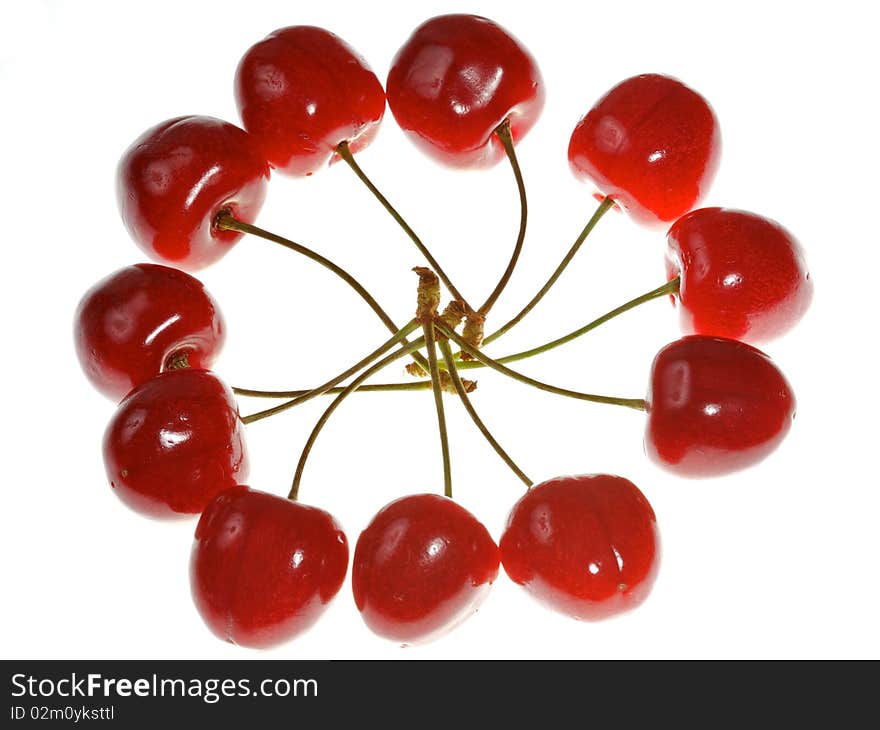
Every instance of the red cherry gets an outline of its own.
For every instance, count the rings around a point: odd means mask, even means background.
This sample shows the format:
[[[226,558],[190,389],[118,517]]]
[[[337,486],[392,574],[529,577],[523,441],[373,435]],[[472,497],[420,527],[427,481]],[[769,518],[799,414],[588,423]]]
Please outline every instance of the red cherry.
[[[499,567],[499,551],[485,527],[469,512],[450,499],[435,494],[421,494],[404,497],[392,502],[379,512],[359,537],[353,562],[352,585],[356,605],[368,627],[381,636],[407,644],[431,640],[451,629],[476,611],[497,576]]]
[[[348,545],[343,531],[331,515],[320,509],[238,485],[220,493],[206,507],[197,525],[190,563],[190,579],[193,598],[200,615],[214,634],[231,643],[254,648],[264,648],[290,640],[313,625],[343,584],[348,566]]]
[[[798,322],[809,306],[813,292],[803,250],[791,233],[774,221],[746,211],[722,208],[704,208],[687,214],[673,225],[668,234],[667,271],[669,280],[680,275],[681,326],[685,332],[720,336],[756,342],[766,341],[784,333]]]
[[[321,28],[309,26],[294,26],[277,30],[251,47],[240,61],[235,78],[236,101],[245,127],[259,141],[270,164],[281,172],[293,175],[311,175],[336,158],[335,148],[346,141],[353,153],[366,147],[376,134],[385,109],[385,95],[380,82],[363,58],[339,37]]]
[[[672,222],[696,206],[710,187],[719,163],[721,145],[720,132],[714,111],[703,97],[674,78],[656,74],[646,74],[627,79],[606,93],[578,123],[571,137],[568,155],[574,174],[592,181],[603,194],[614,199],[640,224],[650,225]]]
[[[499,25],[483,17],[461,14],[437,16],[417,28],[395,56],[387,81],[388,102],[397,123],[421,149],[442,163],[458,167],[491,166],[506,155],[494,131],[504,120],[509,120],[514,141],[521,139],[535,123],[544,105],[544,84],[534,59],[521,43]]]
[[[500,544],[503,565],[509,577],[549,607],[578,619],[593,620],[602,619],[636,607],[647,597],[655,580],[659,565],[659,535],[652,507],[637,487],[625,478],[608,475],[581,475],[555,478],[534,486],[514,506]]]
[[[148,516],[161,517],[199,513],[218,492],[246,480],[249,466],[244,438],[244,430],[232,392],[210,371],[187,368],[160,373],[132,390],[119,405],[105,432],[103,446],[106,473],[114,491],[129,507]]]
[[[117,198],[124,223],[139,246],[155,259],[189,269],[202,268],[220,259],[243,234],[239,232],[215,229],[214,220],[220,211],[229,210],[238,220],[253,223],[264,201],[269,171],[254,141],[242,129],[223,121],[205,116],[189,116],[168,120],[146,131],[123,154],[117,170]]]
[[[648,417],[645,444],[648,455],[661,465],[683,476],[696,477],[719,475],[747,467],[760,461],[775,449],[787,433],[795,414],[795,397],[785,377],[765,353],[736,340],[694,334],[678,340],[661,349],[653,362],[647,399]]]
[[[199,280],[179,270],[155,264],[138,264],[118,270],[94,285],[82,298],[75,316],[75,348],[84,372],[96,388],[117,402],[134,387],[171,366],[177,366],[182,357],[192,368],[209,368],[225,341],[225,325],[217,304]]]

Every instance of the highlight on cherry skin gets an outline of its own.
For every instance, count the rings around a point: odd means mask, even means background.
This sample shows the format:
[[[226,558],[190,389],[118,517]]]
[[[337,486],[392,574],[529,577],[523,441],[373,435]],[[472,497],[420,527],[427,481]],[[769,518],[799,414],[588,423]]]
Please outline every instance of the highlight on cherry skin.
[[[783,374],[765,353],[739,340],[691,334],[662,348],[653,361],[647,398],[648,415],[644,447],[649,457],[664,468],[684,477],[704,477],[722,475],[754,465],[776,449],[789,431],[795,414],[796,402],[790,385]]]
[[[415,494],[395,500],[379,511],[357,540],[352,569],[352,586],[355,603],[368,627],[379,636],[404,644],[424,643],[440,637],[475,613],[486,596],[499,571],[499,550],[486,528],[469,512],[451,499],[435,494]]]
[[[604,95],[577,124],[571,136],[568,152],[569,161],[574,175],[594,183],[602,196],[609,196],[639,224],[656,227],[668,225],[698,205],[709,189],[720,162],[721,138],[718,122],[713,109],[701,95],[675,78],[659,74],[644,74],[624,80]]]
[[[488,167],[505,157],[505,150],[493,132],[508,119],[512,137],[515,143],[531,129],[543,108],[545,96],[544,83],[534,59],[525,47],[505,29],[487,18],[465,14],[450,14],[432,18],[418,27],[393,58],[386,85],[389,105],[397,123],[421,150],[439,162],[456,167]]]
[[[88,290],[79,303],[74,319],[75,348],[82,369],[92,384],[102,393],[118,403],[132,388],[165,370],[185,366],[201,369],[209,369],[223,346],[226,334],[224,321],[217,303],[199,280],[180,270],[155,264],[142,263],[123,268],[107,276]]]
[[[222,120],[204,116],[186,116],[167,120],[145,131],[124,153],[117,168],[117,199],[123,221],[135,242],[154,260],[189,270],[197,270],[218,261],[244,235],[239,232],[216,228],[213,221],[225,209],[242,222],[253,223],[264,201],[269,175],[269,168],[254,140],[242,129]]]
[[[666,266],[668,279],[680,277],[678,299],[682,329],[686,333],[714,335],[756,343],[764,342],[784,334],[798,322],[809,307],[813,294],[813,286],[802,247],[790,232],[774,220],[747,211],[714,207],[692,211],[677,221],[668,231]]]
[[[105,431],[103,443],[104,463],[110,486],[121,500],[132,509],[147,516],[165,518],[198,514],[217,493],[246,480],[249,468],[244,429],[232,391],[211,371],[185,368],[162,372],[133,389],[118,406]]]
[[[338,158],[335,148],[345,141],[353,153],[365,148],[376,135],[385,110],[385,94],[380,82],[363,58],[338,36],[321,28],[310,26],[293,26],[277,30],[249,48],[239,63],[235,77],[235,96],[244,127],[258,142],[269,164],[282,173],[297,176],[310,175]]]
[[[196,608],[209,629],[221,639],[244,647],[267,648],[290,640],[312,627],[341,588],[347,572],[349,552],[345,534],[334,518],[323,510],[241,485],[227,489],[215,496],[205,509],[197,525],[190,560],[190,586]]]
[[[657,575],[660,555],[659,533],[653,509],[640,490],[631,482],[619,476],[599,474],[557,477],[533,486],[513,507],[500,542],[502,563],[508,576],[540,602],[552,609],[580,620],[601,620],[635,608],[648,597]]]

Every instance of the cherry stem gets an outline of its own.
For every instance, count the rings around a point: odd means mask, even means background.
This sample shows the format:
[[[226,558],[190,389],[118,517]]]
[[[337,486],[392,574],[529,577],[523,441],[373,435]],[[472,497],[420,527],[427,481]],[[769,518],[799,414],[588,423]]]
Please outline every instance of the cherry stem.
[[[304,394],[271,408],[242,417],[244,423],[249,424],[276,414],[303,403],[323,394],[363,368],[392,348],[413,331],[419,327],[419,322],[413,319],[378,348],[362,359],[357,363],[324,384]],[[415,341],[407,344],[394,355],[401,356],[419,349],[424,343],[423,337]]]
[[[314,427],[304,447],[299,460],[288,497],[293,501],[297,500],[303,472],[307,459],[320,432],[332,414],[345,398],[360,387],[365,380],[389,364],[425,345],[425,338],[420,338],[398,351],[390,354],[367,369],[356,378],[338,394],[323,413]],[[415,319],[405,329],[413,325],[412,329],[418,328],[419,324]]]
[[[524,482],[527,488],[531,487],[534,482],[523,472],[492,435],[475,410],[457,371],[454,357],[447,341],[441,339],[438,343],[454,387],[464,407],[477,427],[492,447],[518,478]]]
[[[601,316],[571,333],[537,347],[495,359],[497,363],[503,363],[513,362],[531,357],[548,351],[567,343],[596,328],[625,312],[649,301],[668,295],[678,293],[680,284],[680,278],[676,277],[665,284],[633,299]],[[457,363],[458,369],[467,369],[485,367],[484,363],[472,360]]]
[[[452,488],[451,467],[448,438],[439,371],[436,354],[436,343],[433,325],[429,319],[423,323],[423,329],[427,352],[434,399],[438,422],[442,457],[444,480],[444,496],[452,498]]]
[[[439,331],[454,341],[466,352],[489,367],[509,377],[547,392],[553,393],[580,400],[621,406],[643,411],[647,410],[647,402],[643,399],[630,399],[589,394],[562,388],[541,382],[509,368],[495,360],[486,356],[478,349],[472,346],[456,333],[438,321],[435,325]]]
[[[544,285],[526,306],[516,315],[504,325],[494,332],[484,338],[483,345],[487,344],[497,339],[517,324],[530,312],[552,287],[572,260],[590,233],[605,213],[614,205],[614,201],[609,197],[605,197],[602,201],[570,249],[551,276]]]
[[[223,230],[231,230],[249,234],[280,245],[303,255],[328,269],[342,279],[362,297],[391,332],[395,333],[401,330],[374,298],[360,283],[357,279],[332,261],[305,246],[253,225],[236,219],[228,210],[223,210],[215,217],[214,224],[216,228]],[[426,361],[417,353],[412,356],[420,365],[427,366]],[[401,338],[401,344],[408,344],[405,338]]]
[[[452,283],[439,264],[418,236],[404,219],[372,182],[367,176],[356,161],[346,141],[342,141],[336,148],[337,154],[343,159],[362,182],[408,236],[426,259],[454,298],[462,302],[468,312],[472,311],[466,301]]]
[[[371,392],[420,391],[429,389],[433,386],[431,380],[423,380],[399,383],[364,384],[358,388],[358,392],[364,393]],[[235,394],[240,396],[258,398],[280,398],[287,399],[296,398],[308,394],[312,390],[298,390],[276,391],[248,389],[233,387],[232,389]],[[336,395],[345,388],[338,386],[325,391],[321,395]]]
[[[525,238],[528,215],[528,208],[526,191],[522,173],[516,154],[510,127],[510,120],[506,119],[494,132],[504,148],[514,175],[518,191],[520,206],[520,218],[519,229],[514,249],[507,267],[495,288],[487,299],[478,310],[479,314],[486,315],[490,311],[508,283],[518,262]]]

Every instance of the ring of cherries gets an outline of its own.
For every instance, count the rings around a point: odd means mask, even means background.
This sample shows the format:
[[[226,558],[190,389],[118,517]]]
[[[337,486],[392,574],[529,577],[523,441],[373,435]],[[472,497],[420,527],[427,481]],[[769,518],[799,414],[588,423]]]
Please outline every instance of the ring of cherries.
[[[249,647],[267,647],[289,640],[312,625],[344,584],[349,562],[348,538],[331,514],[297,499],[306,458],[322,426],[345,398],[359,390],[425,390],[434,393],[444,471],[444,494],[405,495],[381,509],[356,541],[351,582],[355,604],[370,630],[405,645],[436,638],[474,613],[503,566],[507,575],[546,605],[578,619],[597,620],[634,608],[648,596],[659,565],[658,529],[653,509],[638,487],[620,476],[602,474],[556,477],[534,484],[485,427],[469,395],[476,386],[460,372],[487,367],[554,394],[646,412],[645,451],[659,465],[686,478],[720,475],[755,464],[775,449],[790,429],[796,405],[790,384],[768,356],[753,346],[782,335],[802,317],[813,295],[803,251],[791,233],[774,221],[744,210],[699,207],[720,162],[720,133],[715,113],[702,95],[668,75],[648,74],[626,79],[603,95],[576,125],[567,151],[573,172],[595,186],[599,206],[547,283],[514,319],[487,335],[488,314],[512,274],[525,238],[527,211],[525,188],[514,149],[541,115],[545,86],[533,57],[508,31],[484,17],[460,14],[436,17],[419,26],[395,55],[385,89],[363,59],[339,37],[318,27],[298,26],[277,30],[248,49],[236,70],[235,93],[243,127],[205,116],[178,117],[149,128],[123,153],[116,176],[121,218],[136,243],[157,263],[139,263],[109,275],[84,294],[75,316],[75,345],[81,365],[92,385],[119,404],[104,435],[103,454],[110,487],[129,508],[155,518],[199,515],[189,566],[195,606],[211,631],[224,640]],[[210,370],[227,336],[218,304],[190,272],[217,262],[245,235],[284,246],[321,264],[355,289],[387,327],[391,338],[320,386],[295,392],[229,388]],[[522,203],[520,229],[508,266],[483,306],[472,307],[415,233],[354,159],[378,132],[387,101],[395,120],[419,148],[442,164],[464,168],[487,167],[509,159]],[[255,226],[271,173],[306,177],[341,159],[400,225],[427,261],[417,272],[416,316],[400,327],[352,275],[310,248]],[[554,283],[602,216],[612,208],[625,211],[637,224],[668,229],[665,283],[572,332],[527,351],[491,358],[482,350],[526,316]],[[646,398],[621,398],[584,393],[532,379],[509,365],[566,343],[638,305],[667,296],[678,306],[684,337],[664,347],[653,360]],[[456,394],[490,445],[529,488],[515,504],[498,544],[475,516],[453,501],[443,393]],[[303,449],[289,496],[283,497],[249,488],[245,425],[324,395],[333,397]],[[405,358],[413,379],[402,383],[367,382],[387,364]],[[271,399],[275,406],[241,417],[236,397]],[[443,287],[451,297],[440,310]]]

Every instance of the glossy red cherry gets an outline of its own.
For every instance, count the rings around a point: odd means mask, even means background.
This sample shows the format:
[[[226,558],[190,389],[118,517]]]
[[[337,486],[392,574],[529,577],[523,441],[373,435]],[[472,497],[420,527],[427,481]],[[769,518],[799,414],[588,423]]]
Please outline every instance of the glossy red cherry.
[[[401,498],[384,507],[374,518],[358,539],[353,563],[352,584],[355,602],[366,624],[378,635],[407,644],[431,640],[451,629],[476,611],[497,576],[499,567],[499,551],[485,527],[469,512],[450,499],[432,494],[420,494]]]
[[[188,116],[168,120],[144,132],[121,157],[117,172],[117,198],[124,223],[137,244],[154,259],[192,270],[207,266],[222,257],[241,236],[240,232],[216,229],[214,220],[220,211],[227,210],[242,222],[253,223],[264,201],[269,173],[267,165],[254,141],[242,129],[221,120],[202,116]]]
[[[771,339],[786,332],[798,322],[808,308],[812,298],[813,288],[802,248],[792,234],[775,221],[746,211],[715,207],[693,211],[677,221],[668,232],[667,273],[669,279],[680,276],[681,325],[685,332],[721,336],[757,343]]]
[[[718,166],[721,147],[720,131],[714,111],[703,97],[676,79],[659,74],[646,74],[627,79],[606,93],[578,123],[571,137],[568,155],[574,174],[592,181],[604,196],[609,196],[641,224],[656,225],[674,221],[697,205],[709,188]]]
[[[266,158],[275,169],[291,175],[310,175],[336,158],[335,148],[345,140],[353,153],[363,148],[374,138],[385,109],[385,95],[380,82],[363,58],[337,36],[321,28],[309,26],[294,26],[277,30],[250,48],[239,63],[235,79],[236,100],[245,128],[260,142]]]
[[[238,485],[219,494],[205,508],[196,528],[190,563],[191,590],[198,611],[212,632],[223,640],[247,647],[264,648],[290,640],[313,625],[343,584],[348,566],[348,545],[343,531],[331,515],[320,509]]]
[[[534,124],[543,107],[545,94],[543,81],[533,57],[510,33],[489,19],[473,15],[453,14],[432,18],[418,27],[394,57],[387,81],[388,102],[397,123],[423,151],[442,163],[459,167],[491,166],[506,155],[494,131],[503,122],[509,119],[513,141],[521,139]]]
[[[155,264],[137,264],[119,270],[100,281],[85,294],[76,311],[74,336],[77,355],[85,373],[96,388],[117,402],[134,387],[167,368],[179,366],[182,361],[194,368],[209,368],[222,347],[225,339],[225,325],[217,304],[199,280],[179,270]]]
[[[114,491],[129,507],[148,516],[161,517],[200,513],[216,494],[245,480],[249,467],[244,437],[244,430],[232,392],[210,371],[187,368],[160,373],[132,390],[119,405],[105,432],[103,450],[106,473]]]
[[[549,607],[578,619],[593,620],[602,619],[636,607],[647,597],[656,577],[659,565],[659,535],[653,508],[637,487],[625,478],[608,475],[581,475],[554,478],[532,487],[514,506],[500,544],[503,566],[511,579]]]
[[[678,340],[661,349],[653,362],[648,397],[648,417],[645,445],[648,455],[659,464],[680,475],[694,477],[720,475],[755,464],[774,450],[788,433],[795,414],[796,400],[785,377],[766,354],[737,340],[699,335],[693,335]]]

